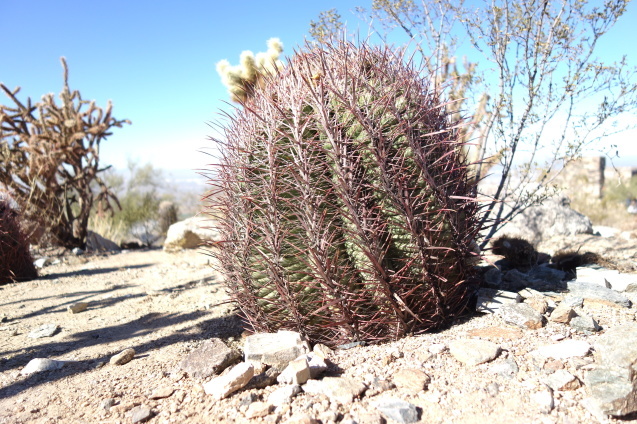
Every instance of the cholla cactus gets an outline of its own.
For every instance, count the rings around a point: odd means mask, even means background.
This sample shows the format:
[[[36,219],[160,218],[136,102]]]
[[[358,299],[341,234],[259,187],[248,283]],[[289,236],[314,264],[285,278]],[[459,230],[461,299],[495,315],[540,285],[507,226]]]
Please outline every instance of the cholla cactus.
[[[252,94],[256,86],[262,85],[266,75],[275,72],[283,66],[279,58],[283,50],[283,45],[278,38],[272,38],[267,41],[268,50],[265,52],[260,52],[255,55],[250,51],[243,51],[240,56],[240,64],[233,66],[225,59],[217,63],[217,71],[221,77],[223,83],[228,89],[232,100],[236,102],[245,102]]]
[[[473,268],[475,241],[478,234],[478,208],[474,197],[475,183],[464,161],[458,123],[452,120],[430,81],[405,63],[403,57],[386,48],[358,47],[342,42],[336,46],[310,47],[294,56],[276,77],[264,78],[264,85],[255,88],[248,107],[238,109],[225,128],[225,138],[219,141],[223,155],[208,206],[222,240],[211,251],[220,264],[229,294],[238,304],[244,319],[256,331],[296,330],[313,341],[334,345],[358,340],[373,341],[394,340],[410,333],[419,333],[448,323],[464,309]]]
[[[1,192],[0,193],[0,285],[12,281],[24,281],[37,278],[37,272],[33,264],[33,260],[29,250],[29,246],[19,224],[18,215],[15,209],[11,206],[11,202],[7,195]]]

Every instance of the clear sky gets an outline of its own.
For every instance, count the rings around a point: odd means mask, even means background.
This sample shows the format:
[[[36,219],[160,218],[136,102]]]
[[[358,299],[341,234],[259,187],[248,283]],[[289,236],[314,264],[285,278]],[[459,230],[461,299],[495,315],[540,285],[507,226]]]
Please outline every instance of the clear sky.
[[[48,92],[59,93],[62,87],[62,68],[58,58],[66,57],[70,71],[70,88],[79,90],[85,99],[95,99],[100,107],[110,99],[114,103],[113,114],[118,119],[131,119],[132,125],[114,129],[113,135],[102,144],[102,162],[120,168],[130,159],[148,162],[165,169],[198,169],[211,160],[199,150],[212,146],[206,137],[214,133],[207,123],[217,119],[219,108],[227,108],[228,96],[215,70],[215,63],[224,58],[236,65],[242,50],[265,51],[267,38],[278,37],[283,41],[287,55],[297,45],[303,42],[312,19],[316,19],[320,11],[337,7],[350,30],[360,27],[363,34],[368,28],[357,21],[352,11],[357,6],[369,7],[371,0],[279,0],[209,1],[187,0],[177,2],[156,0],[100,1],[72,0],[0,0],[0,34],[3,46],[0,62],[0,81],[9,87],[21,86],[20,99],[30,96],[35,101]],[[600,46],[600,52],[614,60],[627,53],[633,64],[637,64],[637,49],[634,45],[637,3],[632,2],[624,16]],[[631,131],[612,141],[620,143],[620,154],[637,165],[637,132]],[[0,103],[10,104],[3,94]]]

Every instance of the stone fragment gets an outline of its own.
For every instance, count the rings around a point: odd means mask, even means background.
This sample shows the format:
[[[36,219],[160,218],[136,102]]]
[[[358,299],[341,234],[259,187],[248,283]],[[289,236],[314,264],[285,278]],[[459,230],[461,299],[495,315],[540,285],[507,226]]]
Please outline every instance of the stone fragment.
[[[308,364],[310,372],[310,378],[316,379],[329,368],[328,367],[325,357],[321,354],[312,351],[312,352],[302,355],[295,360],[299,360],[305,358]]]
[[[554,398],[552,392],[549,390],[544,390],[534,393],[530,396],[532,400],[539,408],[540,412],[547,414],[551,412],[554,407]]]
[[[272,385],[277,384],[277,377],[281,374],[281,370],[276,367],[271,367],[266,370],[262,373],[256,374],[256,366],[255,369],[255,374],[245,387],[246,390],[253,389],[262,389]],[[254,365],[251,361],[250,363]]]
[[[544,314],[548,311],[548,305],[547,301],[543,297],[533,296],[534,297],[527,298],[524,303],[526,303],[538,313],[543,315]]]
[[[542,291],[556,291],[566,288],[566,284],[562,281],[565,276],[565,272],[543,266],[535,266],[525,273],[517,269],[511,269],[504,274],[500,289],[516,292],[526,289],[530,289]]]
[[[578,389],[581,385],[579,379],[567,371],[563,369],[559,369],[550,375],[545,379],[545,384],[555,391],[559,391],[574,390]]]
[[[288,365],[283,371],[277,378],[277,382],[284,384],[290,384],[301,385],[310,379],[310,368],[306,357],[301,357],[301,358],[291,361]]]
[[[196,379],[205,379],[220,373],[229,366],[233,364],[240,358],[240,354],[236,351],[229,348],[221,339],[213,338],[202,343],[201,346],[190,353],[181,361],[180,368],[192,377]]]
[[[348,377],[325,377],[321,380],[308,380],[305,385],[302,386],[303,391],[309,393],[326,395],[330,399],[342,404],[348,404],[352,402],[354,398],[362,395],[366,388],[366,387],[363,383]]]
[[[84,302],[80,302],[67,306],[67,311],[70,313],[74,314],[79,313],[87,309],[88,307],[88,303]]]
[[[321,356],[325,359],[329,358],[330,354],[331,355],[332,351],[329,347],[323,344],[319,343],[317,343],[313,348],[313,352]]]
[[[454,358],[466,365],[472,366],[491,361],[496,358],[500,351],[499,346],[492,342],[478,339],[459,339],[452,341],[449,345],[450,352]]]
[[[546,361],[543,367],[545,370],[553,372],[564,369],[564,363],[560,360],[555,359],[551,359]]]
[[[254,368],[252,364],[245,362],[243,362],[236,365],[228,372],[222,376],[216,377],[204,384],[203,387],[206,394],[211,395],[218,400],[222,399],[245,386],[254,375]]]
[[[272,408],[272,406],[270,403],[262,402],[252,402],[249,406],[245,414],[248,419],[263,417],[267,416]]]
[[[34,261],[33,263],[35,267],[40,269],[44,268],[44,267],[52,264],[52,262],[50,258],[46,257],[42,257]]]
[[[508,304],[503,306],[499,311],[500,316],[505,322],[522,328],[537,329],[542,328],[545,323],[545,319],[542,314],[540,314],[527,304],[523,303],[518,303],[516,304]]]
[[[405,424],[419,422],[419,412],[415,405],[400,399],[384,399],[375,403],[375,407],[386,417],[399,423],[403,423]]]
[[[163,386],[165,387],[160,387],[154,390],[150,396],[149,397],[149,398],[154,400],[159,399],[170,397],[174,392],[174,388],[167,386]]]
[[[500,309],[504,304],[511,303],[518,303],[522,301],[522,297],[516,293],[507,291],[485,288],[478,289],[477,298],[476,311],[484,313],[493,313]]]
[[[121,247],[111,240],[104,237],[99,234],[89,230],[87,233],[86,242],[86,250],[90,252],[117,252],[121,251]]]
[[[377,395],[386,391],[393,389],[395,385],[386,380],[380,378],[372,375],[370,379],[369,377],[366,381],[368,388],[364,394],[369,397]]]
[[[110,409],[115,403],[115,399],[113,398],[106,398],[108,399],[103,399],[99,404],[99,408],[104,410],[108,412]]]
[[[515,377],[519,371],[519,367],[513,358],[508,358],[500,362],[494,363],[490,368],[490,372],[491,372],[505,378],[510,379]]]
[[[577,282],[587,282],[596,284],[603,287],[607,287],[606,283],[610,284],[613,290],[620,292],[625,292],[631,284],[637,284],[637,274],[633,274],[621,273],[616,270],[612,270],[605,268],[594,268],[590,266],[585,266],[576,268],[577,278]]]
[[[431,377],[424,372],[418,369],[401,369],[393,375],[393,382],[397,388],[406,390],[410,392],[415,393],[426,389],[428,385],[431,381]]]
[[[134,358],[135,354],[135,350],[132,348],[128,348],[118,354],[111,357],[109,363],[112,365],[123,365],[129,362]]]
[[[544,357],[556,359],[565,359],[575,357],[582,357],[587,355],[591,348],[590,344],[584,341],[570,339],[555,344],[542,346],[535,350],[534,352]]]
[[[131,411],[131,417],[132,423],[137,423],[144,422],[152,418],[153,414],[151,408],[145,405],[139,405],[141,406],[134,407]]]
[[[205,241],[215,241],[218,237],[218,233],[210,228],[210,220],[207,218],[195,216],[171,225],[168,229],[164,243],[163,250],[169,252],[176,252],[185,249],[192,249],[200,247]]]
[[[26,375],[46,371],[56,370],[61,368],[68,362],[66,361],[55,360],[43,358],[34,358],[22,369],[21,374]]]
[[[576,314],[572,307],[565,302],[561,302],[551,313],[549,317],[549,321],[560,323],[565,323],[563,324],[569,323],[572,318],[576,316]]]
[[[244,357],[245,361],[258,361],[270,365],[285,368],[289,362],[310,351],[308,344],[304,341],[299,333],[291,331],[280,331],[276,333],[261,333],[252,335],[247,337],[244,346]]]
[[[577,331],[586,332],[596,332],[601,330],[601,328],[594,318],[590,316],[586,315],[579,315],[572,318],[569,323],[571,327]]]
[[[274,390],[268,397],[267,402],[275,406],[280,406],[290,404],[295,396],[301,392],[301,387],[298,385],[285,385]]]
[[[31,331],[28,335],[29,338],[33,338],[35,339],[53,336],[59,330],[59,326],[55,324],[44,324]]]
[[[631,323],[610,328],[602,335],[596,339],[594,356],[597,362],[604,363],[614,366],[625,368],[633,366],[637,363],[637,323]]]
[[[428,347],[428,351],[432,354],[435,355],[439,354],[443,352],[447,349],[447,345],[440,343],[434,343]]]
[[[585,302],[594,302],[612,306],[624,307],[629,308],[631,304],[630,300],[620,294],[616,291],[593,283],[575,281],[567,283],[568,289],[571,295],[583,298]]]
[[[564,298],[563,302],[562,303],[567,306],[573,308],[579,308],[583,307],[584,301],[583,297],[573,295],[571,294],[567,294]]]

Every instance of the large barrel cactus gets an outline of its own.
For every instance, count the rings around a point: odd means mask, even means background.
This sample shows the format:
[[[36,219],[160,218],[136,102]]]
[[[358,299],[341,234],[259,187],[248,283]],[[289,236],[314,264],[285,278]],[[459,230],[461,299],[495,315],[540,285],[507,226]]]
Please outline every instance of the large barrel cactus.
[[[408,334],[416,334],[449,323],[466,305],[478,230],[475,184],[469,173],[458,137],[458,122],[451,122],[438,93],[432,91],[427,79],[390,49],[342,44],[322,49],[311,47],[299,52],[222,125],[223,137],[217,140],[222,154],[207,205],[222,239],[211,250],[225,276],[227,290],[254,331],[297,330],[313,341],[333,345],[350,342],[394,340]]]

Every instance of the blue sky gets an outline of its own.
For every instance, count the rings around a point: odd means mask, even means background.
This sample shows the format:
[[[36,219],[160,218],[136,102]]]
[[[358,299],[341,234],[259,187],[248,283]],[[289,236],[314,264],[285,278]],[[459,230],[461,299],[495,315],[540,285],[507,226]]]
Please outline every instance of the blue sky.
[[[129,118],[133,124],[117,130],[102,144],[102,162],[122,169],[129,158],[167,169],[195,169],[203,167],[211,159],[198,151],[212,146],[206,138],[214,132],[207,124],[217,119],[219,108],[227,108],[228,97],[214,66],[221,58],[237,64],[242,50],[265,51],[267,38],[278,37],[284,42],[285,54],[304,41],[310,22],[323,10],[337,7],[350,29],[360,28],[366,34],[367,26],[358,22],[351,11],[357,6],[369,7],[371,0],[308,1],[304,0],[276,1],[251,0],[237,1],[202,1],[188,0],[177,2],[139,0],[98,2],[74,0],[0,0],[0,35],[3,41],[3,53],[0,59],[0,81],[9,87],[22,86],[20,99],[30,96],[35,101],[48,92],[59,93],[62,87],[62,68],[58,58],[65,55],[70,69],[70,87],[79,90],[86,99],[95,99],[101,107],[110,99],[114,104],[113,114],[119,119]],[[628,53],[633,65],[637,64],[637,49],[631,47],[637,21],[637,3],[631,3],[627,13],[599,47],[606,57],[616,59]],[[620,154],[637,165],[637,149],[631,146],[637,139],[637,132],[633,131],[613,140],[620,143]],[[10,104],[3,96],[1,103]]]

